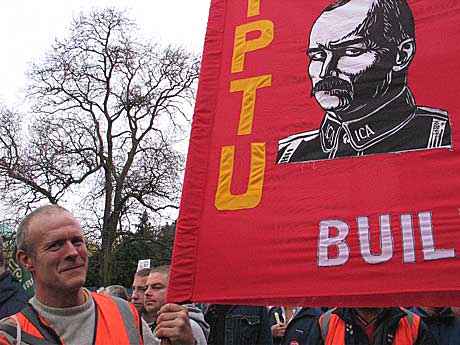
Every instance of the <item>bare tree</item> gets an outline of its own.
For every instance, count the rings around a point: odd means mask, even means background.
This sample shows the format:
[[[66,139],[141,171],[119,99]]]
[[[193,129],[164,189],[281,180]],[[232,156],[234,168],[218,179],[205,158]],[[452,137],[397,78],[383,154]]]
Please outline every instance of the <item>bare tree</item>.
[[[124,13],[113,9],[104,9],[81,15],[73,21],[68,39],[57,40],[45,58],[31,67],[28,93],[33,105],[33,115],[26,118],[28,130],[24,134],[20,116],[4,109],[0,112],[3,120],[0,124],[0,181],[8,201],[24,209],[41,200],[58,203],[84,184],[87,195],[84,202],[92,208],[102,210],[101,239],[102,250],[101,275],[103,284],[109,284],[111,276],[111,252],[120,228],[122,218],[134,210],[147,208],[151,212],[158,212],[170,208],[177,208],[180,171],[184,158],[172,148],[172,139],[184,116],[184,105],[192,103],[199,65],[197,59],[183,49],[170,47],[164,48],[140,41],[135,26]]]

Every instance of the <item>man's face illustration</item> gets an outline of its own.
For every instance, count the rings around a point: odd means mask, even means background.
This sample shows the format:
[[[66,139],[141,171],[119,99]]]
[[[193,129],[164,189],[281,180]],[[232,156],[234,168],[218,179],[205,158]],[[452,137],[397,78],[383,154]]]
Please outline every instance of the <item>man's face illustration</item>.
[[[329,11],[324,12],[315,23],[311,32],[308,53],[310,62],[308,71],[312,84],[312,92],[321,107],[327,111],[332,111],[345,119],[353,117],[352,112],[361,108],[376,98],[380,97],[388,90],[394,58],[390,50],[372,43],[372,38],[364,37],[359,31],[360,27],[366,19],[374,1],[370,0],[352,0],[346,4]]]

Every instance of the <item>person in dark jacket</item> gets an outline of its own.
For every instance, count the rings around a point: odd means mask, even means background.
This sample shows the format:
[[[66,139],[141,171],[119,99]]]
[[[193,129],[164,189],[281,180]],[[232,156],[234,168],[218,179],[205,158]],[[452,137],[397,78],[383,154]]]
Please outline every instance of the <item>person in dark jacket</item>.
[[[208,345],[272,345],[272,338],[269,324],[268,311],[266,307],[247,306],[239,305],[210,305],[205,315],[206,320],[210,326],[211,331],[208,340]]]
[[[312,334],[310,345],[395,345],[399,344],[422,345],[437,345],[436,341],[430,332],[428,328],[418,316],[411,312],[401,308],[395,307],[393,308],[337,308],[325,313],[320,317],[315,334]]]
[[[3,248],[3,243],[1,235],[0,238],[0,319],[13,315],[20,311],[26,304],[28,300],[28,297],[25,292],[20,283],[15,280],[10,272],[6,269],[6,265],[4,257]]]
[[[456,345],[460,344],[460,317],[454,313],[451,307],[442,307],[438,308],[434,307],[425,307],[421,308],[415,308],[411,310],[420,316],[427,326],[439,345]]]
[[[289,308],[287,314],[285,308],[281,307],[275,307],[270,309],[269,315],[271,316],[273,340],[274,345],[306,345],[311,343],[312,336],[315,336],[315,329],[318,319],[321,314],[321,309],[317,308],[296,308],[291,317],[289,314]],[[273,326],[279,324],[277,318],[284,327],[284,331],[282,336],[276,336],[273,333]]]
[[[290,320],[295,312],[295,308],[292,308],[280,306],[269,307],[269,318],[273,341],[273,345],[280,345],[283,337],[285,333],[287,326],[287,321],[291,321]]]

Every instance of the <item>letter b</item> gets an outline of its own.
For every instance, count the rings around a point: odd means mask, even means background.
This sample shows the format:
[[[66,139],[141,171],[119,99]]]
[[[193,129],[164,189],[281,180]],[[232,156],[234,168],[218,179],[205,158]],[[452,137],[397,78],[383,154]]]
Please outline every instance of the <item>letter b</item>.
[[[349,258],[349,249],[345,240],[349,232],[349,227],[345,222],[338,220],[327,220],[320,222],[318,252],[318,266],[322,267],[337,266],[345,264]],[[336,246],[338,251],[337,257],[333,258],[329,258],[329,247]],[[330,228],[335,228],[338,232],[337,236],[331,237],[330,234]]]

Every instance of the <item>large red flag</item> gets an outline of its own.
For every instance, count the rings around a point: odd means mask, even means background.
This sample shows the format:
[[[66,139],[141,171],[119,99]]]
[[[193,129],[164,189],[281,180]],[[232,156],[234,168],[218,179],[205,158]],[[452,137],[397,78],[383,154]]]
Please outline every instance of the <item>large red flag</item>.
[[[169,300],[227,303],[356,306],[420,305],[454,305],[460,302],[460,260],[460,188],[459,119],[460,71],[458,66],[460,1],[432,0],[301,0],[212,0],[175,245],[169,293]]]

